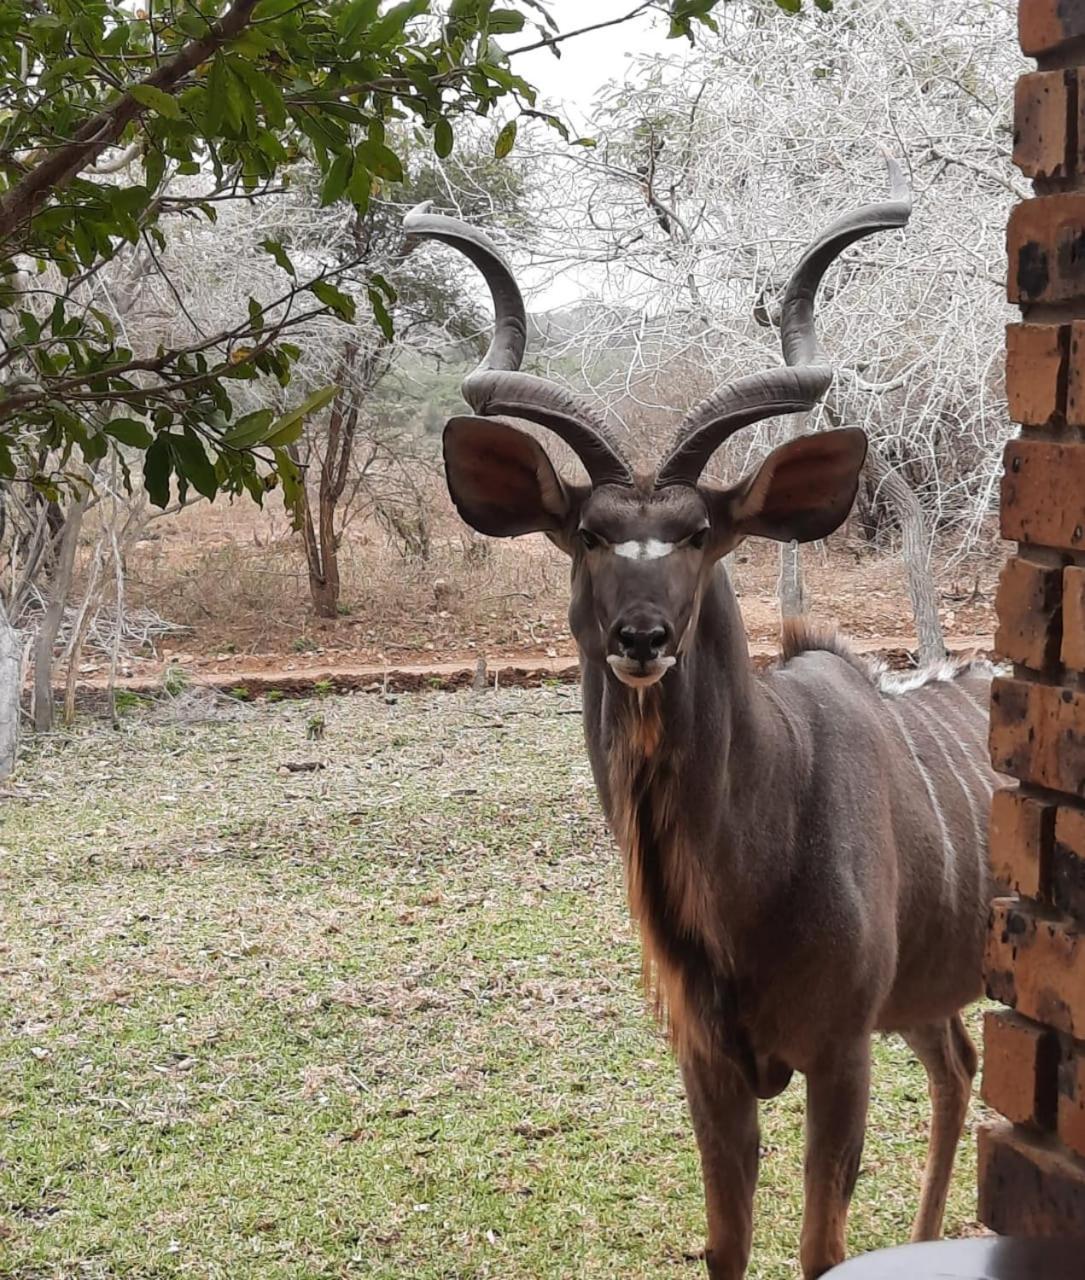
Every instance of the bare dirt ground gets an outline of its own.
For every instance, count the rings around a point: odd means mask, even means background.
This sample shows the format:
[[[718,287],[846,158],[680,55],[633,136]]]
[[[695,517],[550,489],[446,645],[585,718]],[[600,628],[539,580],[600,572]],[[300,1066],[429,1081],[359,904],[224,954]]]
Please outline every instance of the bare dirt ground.
[[[451,663],[458,681],[483,658],[491,671],[501,664],[545,677],[569,670],[576,656],[567,623],[568,579],[566,559],[540,535],[508,542],[476,539],[445,509],[436,518],[428,559],[406,559],[375,525],[349,529],[341,547],[342,592],[340,617],[321,620],[312,615],[303,550],[280,505],[259,511],[247,503],[218,502],[150,523],[146,537],[127,554],[129,603],[155,612],[180,628],[150,649],[128,654],[121,673],[135,687],[159,681],[168,666],[225,687],[295,678],[303,684],[329,672],[342,677],[341,687],[361,687],[391,669],[404,673],[407,687],[425,687],[428,675],[444,683]],[[804,565],[810,613],[836,624],[863,649],[892,651],[903,660],[914,636],[903,565],[898,557],[872,549],[847,529],[827,543],[804,549]],[[960,560],[951,541],[939,548],[936,569],[946,638],[957,648],[988,647],[992,632],[994,587],[1003,554],[993,537],[988,556]],[[739,597],[755,657],[774,653],[778,627],[776,598],[777,548],[752,542],[740,550],[736,568]],[[103,656],[85,653],[79,670],[83,684],[102,683],[107,665]]]

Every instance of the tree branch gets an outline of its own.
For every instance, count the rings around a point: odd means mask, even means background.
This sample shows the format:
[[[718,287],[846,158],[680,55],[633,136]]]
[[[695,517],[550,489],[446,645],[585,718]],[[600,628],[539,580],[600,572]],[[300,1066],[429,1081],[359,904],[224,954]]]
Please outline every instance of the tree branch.
[[[567,32],[544,37],[534,43],[518,47],[507,52],[509,57],[543,48],[552,48],[567,40],[590,32],[623,24],[656,5],[656,0],[645,0],[624,15]]]
[[[71,141],[48,156],[0,199],[0,243],[10,253],[9,241],[46,200],[51,192],[62,186],[116,143],[129,123],[147,109],[127,92],[113,104],[89,120],[77,130]],[[246,27],[259,0],[236,0],[224,16],[211,27],[207,35],[185,45],[175,57],[161,66],[140,83],[164,91],[170,90]]]

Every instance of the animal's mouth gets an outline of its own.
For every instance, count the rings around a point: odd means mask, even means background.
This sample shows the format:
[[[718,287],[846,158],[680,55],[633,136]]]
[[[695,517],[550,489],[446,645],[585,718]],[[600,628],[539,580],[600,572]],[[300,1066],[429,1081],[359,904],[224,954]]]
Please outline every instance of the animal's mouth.
[[[675,656],[660,657],[644,661],[619,655],[609,655],[606,660],[617,678],[630,687],[643,688],[656,684],[677,661]]]

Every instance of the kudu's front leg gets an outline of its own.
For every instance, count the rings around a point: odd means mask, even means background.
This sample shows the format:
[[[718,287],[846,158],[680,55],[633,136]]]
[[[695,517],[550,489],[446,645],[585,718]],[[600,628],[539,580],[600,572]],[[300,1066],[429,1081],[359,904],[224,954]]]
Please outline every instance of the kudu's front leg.
[[[844,1260],[846,1250],[846,1228],[848,1207],[858,1173],[864,1138],[869,1095],[870,1043],[869,1036],[834,1047],[807,1074],[805,1197],[800,1256],[804,1280],[813,1280]]]
[[[753,1200],[758,1171],[759,1135],[756,1098],[738,1071],[726,1060],[696,1057],[683,1064],[682,1070],[690,1112],[702,1162],[707,1216],[706,1264],[711,1280],[743,1280],[751,1247]]]

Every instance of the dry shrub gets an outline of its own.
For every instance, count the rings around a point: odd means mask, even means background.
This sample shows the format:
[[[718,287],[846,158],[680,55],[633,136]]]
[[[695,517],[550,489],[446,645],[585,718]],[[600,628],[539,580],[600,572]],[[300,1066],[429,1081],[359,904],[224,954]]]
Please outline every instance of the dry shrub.
[[[341,545],[342,618],[318,621],[311,613],[305,559],[300,535],[293,532],[280,500],[273,495],[263,512],[242,502],[199,504],[155,523],[150,536],[137,543],[128,557],[129,593],[134,605],[151,607],[169,619],[193,628],[185,647],[195,652],[233,649],[242,652],[324,649],[444,651],[450,648],[545,647],[566,637],[567,562],[541,535],[511,543],[480,539],[465,528],[453,511],[441,484],[434,482],[426,493],[428,555],[404,554],[402,534],[373,520],[351,524]]]

